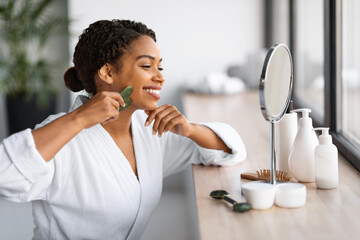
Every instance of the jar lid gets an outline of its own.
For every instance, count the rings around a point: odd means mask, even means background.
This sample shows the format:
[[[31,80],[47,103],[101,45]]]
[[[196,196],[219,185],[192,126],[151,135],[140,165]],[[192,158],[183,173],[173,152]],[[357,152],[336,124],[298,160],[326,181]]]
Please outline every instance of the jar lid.
[[[248,191],[253,193],[254,194],[259,193],[270,192],[274,191],[274,185],[269,183],[261,182],[249,182],[245,184],[244,183],[243,188],[244,188],[248,190]]]
[[[304,190],[306,193],[306,189],[305,185],[298,183],[279,183],[281,184],[277,184],[277,194],[284,195],[290,195],[299,194],[303,194]]]

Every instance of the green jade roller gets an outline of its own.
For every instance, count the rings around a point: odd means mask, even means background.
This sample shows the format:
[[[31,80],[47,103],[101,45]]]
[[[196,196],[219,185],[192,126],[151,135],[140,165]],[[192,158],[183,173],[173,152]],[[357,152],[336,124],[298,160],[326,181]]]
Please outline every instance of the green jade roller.
[[[119,112],[124,110],[131,105],[132,102],[130,98],[129,98],[133,90],[133,87],[131,86],[127,86],[120,94],[123,99],[125,103],[125,107],[120,106],[119,108]]]
[[[227,191],[223,190],[215,190],[210,193],[210,195],[211,197],[218,200],[224,200],[229,203],[232,204],[234,212],[240,212],[242,213],[251,210],[252,207],[251,204],[247,203],[239,203],[232,199],[233,198],[228,197],[229,193]]]

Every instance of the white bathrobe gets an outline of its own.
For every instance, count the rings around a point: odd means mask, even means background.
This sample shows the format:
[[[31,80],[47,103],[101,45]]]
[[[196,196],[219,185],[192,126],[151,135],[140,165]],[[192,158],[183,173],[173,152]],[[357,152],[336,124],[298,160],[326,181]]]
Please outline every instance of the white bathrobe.
[[[143,111],[137,111],[133,114],[131,124],[134,149],[139,179],[135,175],[128,161],[106,130],[99,124],[89,129],[84,129],[62,148],[50,162],[45,162],[37,150],[30,129],[25,130],[4,139],[0,146],[0,197],[15,202],[27,202],[32,201],[35,227],[34,232],[34,239],[140,239],[147,222],[158,203],[161,195],[163,178],[173,173],[183,169],[189,164],[222,165],[233,165],[245,159],[246,153],[242,139],[229,125],[220,123],[203,124],[215,132],[232,151],[232,155],[221,151],[202,148],[189,139],[169,132],[160,137],[152,135],[152,127],[143,127],[147,116]],[[88,99],[81,95],[76,100],[70,111],[80,106]],[[37,127],[43,126],[66,113],[61,113],[50,117]]]

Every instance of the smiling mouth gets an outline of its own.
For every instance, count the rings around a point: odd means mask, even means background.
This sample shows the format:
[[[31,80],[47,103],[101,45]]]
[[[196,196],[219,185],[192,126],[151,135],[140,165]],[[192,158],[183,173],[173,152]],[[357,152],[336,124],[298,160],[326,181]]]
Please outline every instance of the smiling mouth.
[[[154,86],[152,87],[144,87],[143,90],[145,91],[151,96],[157,100],[161,99],[160,98],[160,93],[161,87]]]
[[[160,95],[160,90],[152,89],[143,89],[146,91],[150,93],[154,93],[155,94]]]

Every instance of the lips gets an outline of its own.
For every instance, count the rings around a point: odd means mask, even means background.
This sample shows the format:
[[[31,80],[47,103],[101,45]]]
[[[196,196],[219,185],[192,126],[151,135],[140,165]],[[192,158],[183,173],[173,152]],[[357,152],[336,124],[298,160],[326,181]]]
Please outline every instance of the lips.
[[[158,100],[160,99],[160,93],[161,87],[159,86],[147,86],[142,89],[145,91],[151,96]]]

